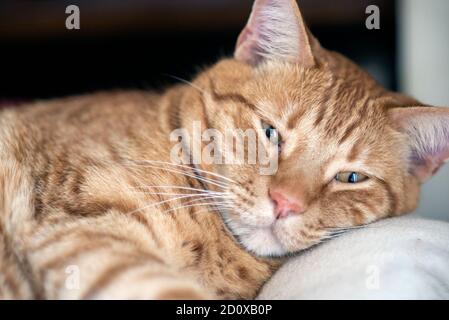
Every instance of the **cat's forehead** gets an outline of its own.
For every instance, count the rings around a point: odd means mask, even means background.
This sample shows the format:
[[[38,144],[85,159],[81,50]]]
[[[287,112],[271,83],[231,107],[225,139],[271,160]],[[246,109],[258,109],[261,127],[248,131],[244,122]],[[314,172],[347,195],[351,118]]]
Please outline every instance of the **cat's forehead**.
[[[352,65],[346,69],[342,68],[334,69],[326,67],[306,69],[298,65],[291,64],[271,63],[261,67],[254,72],[253,83],[250,85],[251,89],[257,91],[257,96],[267,99],[283,101],[288,100],[289,102],[300,103],[305,100],[313,106],[321,102],[333,103],[335,99],[346,104],[372,97],[378,94],[379,88],[371,78],[357,67]]]
[[[259,71],[249,89],[260,109],[272,117],[284,122],[287,129],[293,129],[306,120],[314,119],[314,127],[323,124],[323,129],[331,131],[338,130],[348,124],[370,127],[385,123],[385,107],[380,98],[384,91],[374,81],[358,70],[348,71],[339,73],[328,69],[304,69],[297,66],[287,65],[267,68]]]
[[[325,162],[328,157],[340,154],[344,161],[357,161],[361,159],[366,161],[386,146],[385,140],[389,138],[391,132],[388,122],[383,95],[385,91],[363,73],[357,71],[338,74],[332,70],[320,69],[302,69],[298,67],[287,66],[284,68],[261,70],[252,87],[256,92],[257,105],[266,118],[271,120],[273,125],[281,130],[292,143],[286,145],[286,153],[295,154],[299,149],[302,153],[309,148],[311,152],[318,152]],[[317,159],[317,155],[311,155],[311,158]]]
[[[307,69],[295,64],[275,62],[268,62],[254,69],[231,60],[227,60],[220,63],[214,68],[213,79],[213,89],[221,93],[236,96],[237,94],[254,107],[261,116],[284,131],[308,130],[312,127],[321,130],[321,136],[342,134],[348,126],[360,128],[367,130],[377,130],[385,124],[386,112],[381,97],[386,92],[376,82],[356,66],[348,63],[344,68],[328,68],[324,67]]]

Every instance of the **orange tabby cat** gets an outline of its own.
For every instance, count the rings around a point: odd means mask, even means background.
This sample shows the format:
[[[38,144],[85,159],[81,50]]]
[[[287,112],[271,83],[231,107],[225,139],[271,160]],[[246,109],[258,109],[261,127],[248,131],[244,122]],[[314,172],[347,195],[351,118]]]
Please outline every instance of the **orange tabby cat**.
[[[344,229],[413,210],[417,205],[420,184],[434,173],[449,158],[449,110],[420,106],[417,101],[385,90],[359,68],[340,55],[323,49],[306,28],[295,0],[256,0],[248,23],[238,40],[234,58],[223,60],[200,74],[191,85],[178,86],[161,95],[138,91],[103,93],[35,103],[21,109],[1,112],[0,122],[0,297],[64,299],[117,298],[158,299],[189,298],[253,298],[282,260],[278,258],[308,247]],[[174,143],[168,137],[177,128],[192,128],[193,121],[200,121],[203,128],[214,128],[222,132],[229,129],[264,129],[265,136],[259,137],[270,155],[279,155],[278,171],[272,175],[259,175],[259,164],[172,164],[170,156]]]

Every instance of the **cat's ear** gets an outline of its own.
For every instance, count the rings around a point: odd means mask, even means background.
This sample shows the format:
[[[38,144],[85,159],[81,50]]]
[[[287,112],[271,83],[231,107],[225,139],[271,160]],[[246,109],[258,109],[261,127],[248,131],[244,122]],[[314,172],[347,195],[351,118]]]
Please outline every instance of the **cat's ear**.
[[[306,67],[313,67],[316,62],[313,53],[313,47],[319,47],[319,43],[311,34],[305,24],[297,4],[295,0],[255,0],[249,20],[240,35],[237,42],[234,56],[237,60],[245,62],[251,65],[256,65],[261,61],[266,59],[271,60],[280,60],[293,62],[301,64]]]
[[[407,134],[412,152],[410,161],[411,171],[422,183],[435,174],[442,165],[449,160],[449,108],[427,107],[409,107],[407,108],[394,108],[389,111],[391,117],[400,130]]]

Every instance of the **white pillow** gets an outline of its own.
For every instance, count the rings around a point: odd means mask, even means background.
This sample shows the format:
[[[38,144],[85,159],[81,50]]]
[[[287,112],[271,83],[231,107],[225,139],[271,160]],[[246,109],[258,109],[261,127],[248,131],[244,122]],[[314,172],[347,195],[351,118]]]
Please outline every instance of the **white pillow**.
[[[387,219],[350,232],[292,257],[267,283],[263,288],[257,299],[449,299],[449,223],[423,219],[411,216]]]

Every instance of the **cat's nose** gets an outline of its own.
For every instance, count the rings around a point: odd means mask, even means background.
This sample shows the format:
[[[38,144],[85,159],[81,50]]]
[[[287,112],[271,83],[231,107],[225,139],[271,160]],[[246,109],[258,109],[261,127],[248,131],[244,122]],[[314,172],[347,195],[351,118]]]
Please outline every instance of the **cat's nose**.
[[[300,214],[304,212],[304,208],[299,201],[290,195],[283,191],[275,189],[275,190],[270,189],[269,192],[270,197],[274,204],[274,214],[277,219],[285,218],[291,215],[296,215]]]

